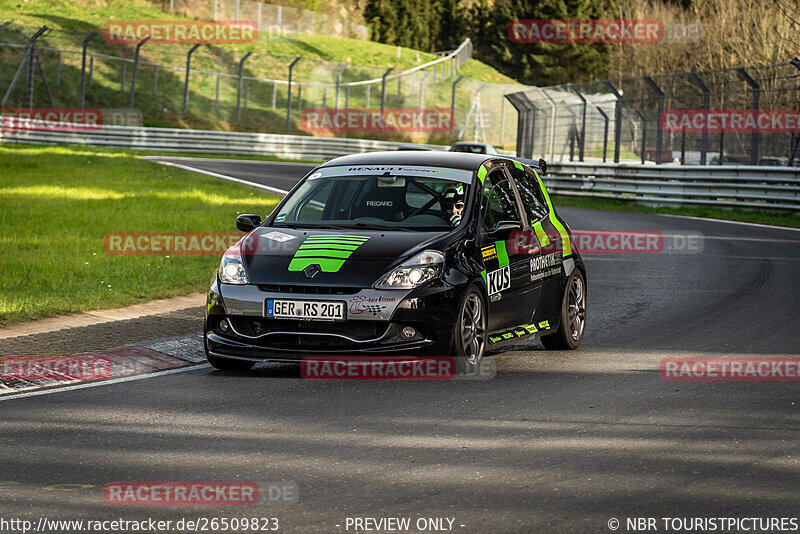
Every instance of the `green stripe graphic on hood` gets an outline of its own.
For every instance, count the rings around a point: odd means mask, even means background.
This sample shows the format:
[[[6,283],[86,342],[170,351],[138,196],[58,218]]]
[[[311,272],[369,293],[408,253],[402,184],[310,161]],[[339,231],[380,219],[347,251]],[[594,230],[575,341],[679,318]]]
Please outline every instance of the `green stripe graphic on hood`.
[[[370,238],[366,236],[342,235],[314,235],[307,238],[296,251],[288,267],[288,271],[301,271],[311,265],[318,264],[323,272],[338,272],[348,257]]]

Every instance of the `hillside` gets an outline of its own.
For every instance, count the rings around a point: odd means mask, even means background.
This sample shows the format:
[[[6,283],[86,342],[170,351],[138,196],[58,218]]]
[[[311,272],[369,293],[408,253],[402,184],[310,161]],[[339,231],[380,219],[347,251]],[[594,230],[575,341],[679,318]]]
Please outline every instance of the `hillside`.
[[[236,78],[220,77],[217,105],[217,76],[201,72],[237,74],[239,61],[248,51],[253,53],[244,66],[244,76],[282,80],[288,78],[288,66],[296,56],[302,56],[293,73],[294,82],[334,83],[336,70],[348,63],[341,76],[342,82],[379,78],[390,65],[397,71],[403,71],[436,59],[436,55],[406,48],[355,39],[305,34],[262,35],[258,43],[233,45],[203,45],[193,54],[188,113],[182,116],[184,73],[173,68],[183,68],[190,45],[149,42],[142,47],[137,81],[135,107],[142,112],[145,125],[171,126],[280,132],[285,131],[298,132],[297,87],[293,95],[293,121],[291,129],[285,129],[286,86],[254,81],[247,84],[248,106],[237,124],[235,112],[237,92]],[[0,42],[24,45],[36,28],[45,24],[53,30],[39,40],[41,47],[79,51],[84,38],[92,31],[101,32],[90,44],[89,53],[133,59],[135,45],[109,44],[102,39],[102,26],[110,20],[182,20],[183,16],[164,12],[151,3],[140,0],[83,0],[76,2],[64,0],[0,0],[0,20],[10,20],[13,24],[0,35]],[[94,56],[91,86],[87,87],[86,106],[101,108],[128,108],[132,66],[110,58]],[[57,107],[78,107],[81,57],[78,53],[61,55],[61,69],[58,73],[58,52],[42,49],[40,55]],[[514,82],[487,65],[470,59],[458,74],[469,77],[460,83],[457,98],[458,113],[465,113],[472,99],[470,92],[483,83],[506,84]],[[395,107],[418,107],[421,75],[404,77],[398,94],[396,80],[387,93],[387,105]],[[444,78],[438,73],[435,86],[431,75],[427,78],[424,107],[449,107],[451,86],[454,76]],[[0,86],[5,91],[24,53],[23,48],[0,47]],[[334,89],[306,86],[301,89],[301,108],[334,106]],[[363,85],[350,90],[350,107],[367,107],[367,91]],[[18,83],[6,107],[22,106],[26,95],[24,83]],[[36,107],[50,107],[43,85],[37,76]],[[370,106],[380,105],[380,84],[370,88]],[[342,89],[339,105],[343,107],[346,95]]]

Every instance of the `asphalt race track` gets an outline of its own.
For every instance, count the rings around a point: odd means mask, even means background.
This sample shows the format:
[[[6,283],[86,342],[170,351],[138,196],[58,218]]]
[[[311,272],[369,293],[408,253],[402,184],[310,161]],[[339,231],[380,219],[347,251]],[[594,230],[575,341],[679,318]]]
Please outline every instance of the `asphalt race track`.
[[[465,533],[534,532],[610,532],[609,520],[618,518],[625,533],[627,518],[646,517],[665,517],[791,517],[796,514],[800,483],[800,388],[797,382],[665,381],[658,371],[662,357],[797,356],[800,345],[800,231],[658,215],[561,209],[573,230],[659,231],[667,235],[703,234],[702,249],[677,253],[585,255],[588,272],[588,324],[582,349],[572,352],[546,352],[537,340],[497,353],[495,379],[474,381],[304,381],[294,366],[260,366],[248,374],[221,372],[205,367],[183,373],[0,402],[0,492],[6,517],[61,519],[278,517],[281,532],[346,532],[347,517],[454,518],[452,531]],[[109,506],[103,502],[101,488],[110,481],[292,481],[300,490],[297,504],[237,507]],[[312,166],[220,160],[202,163],[181,159],[157,158],[287,190]]]

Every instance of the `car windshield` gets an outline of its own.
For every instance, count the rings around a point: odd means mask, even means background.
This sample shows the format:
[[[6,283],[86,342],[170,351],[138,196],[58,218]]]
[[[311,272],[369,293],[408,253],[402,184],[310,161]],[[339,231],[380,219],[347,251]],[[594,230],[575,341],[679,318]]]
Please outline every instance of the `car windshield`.
[[[472,175],[471,171],[419,167],[412,169],[385,166],[377,168],[354,167],[356,168],[320,169],[309,176],[287,199],[274,219],[273,226],[374,228],[390,230],[423,231],[451,229],[461,221],[460,214],[469,190]]]

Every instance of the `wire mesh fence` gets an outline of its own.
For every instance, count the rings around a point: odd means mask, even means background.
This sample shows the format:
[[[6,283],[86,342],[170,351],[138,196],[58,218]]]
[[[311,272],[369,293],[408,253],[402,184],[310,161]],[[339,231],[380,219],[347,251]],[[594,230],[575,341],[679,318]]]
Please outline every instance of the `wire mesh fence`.
[[[0,35],[0,94],[3,108],[38,107],[63,108],[134,108],[140,111],[144,125],[234,129],[374,137],[376,132],[312,130],[303,122],[304,110],[315,108],[338,110],[361,109],[383,114],[384,109],[419,110],[433,109],[453,114],[447,129],[406,131],[400,137],[389,130],[377,136],[390,139],[445,143],[458,139],[478,140],[499,145],[513,145],[516,133],[513,107],[505,103],[504,94],[524,86],[483,83],[459,73],[472,54],[472,44],[468,39],[456,50],[419,57],[419,53],[399,48],[394,67],[327,61],[321,59],[261,52],[257,45],[234,48],[208,44],[200,55],[191,44],[171,44],[149,41],[139,46],[131,44],[108,44],[98,35],[51,31],[43,34],[35,41],[36,62],[30,59],[31,37],[38,29],[14,24]]]
[[[775,65],[609,80],[571,85],[524,89],[507,96],[519,113],[517,143],[517,153],[524,157],[544,157],[550,161],[616,161],[693,164],[796,165],[800,156],[797,145],[800,141],[800,60]]]

